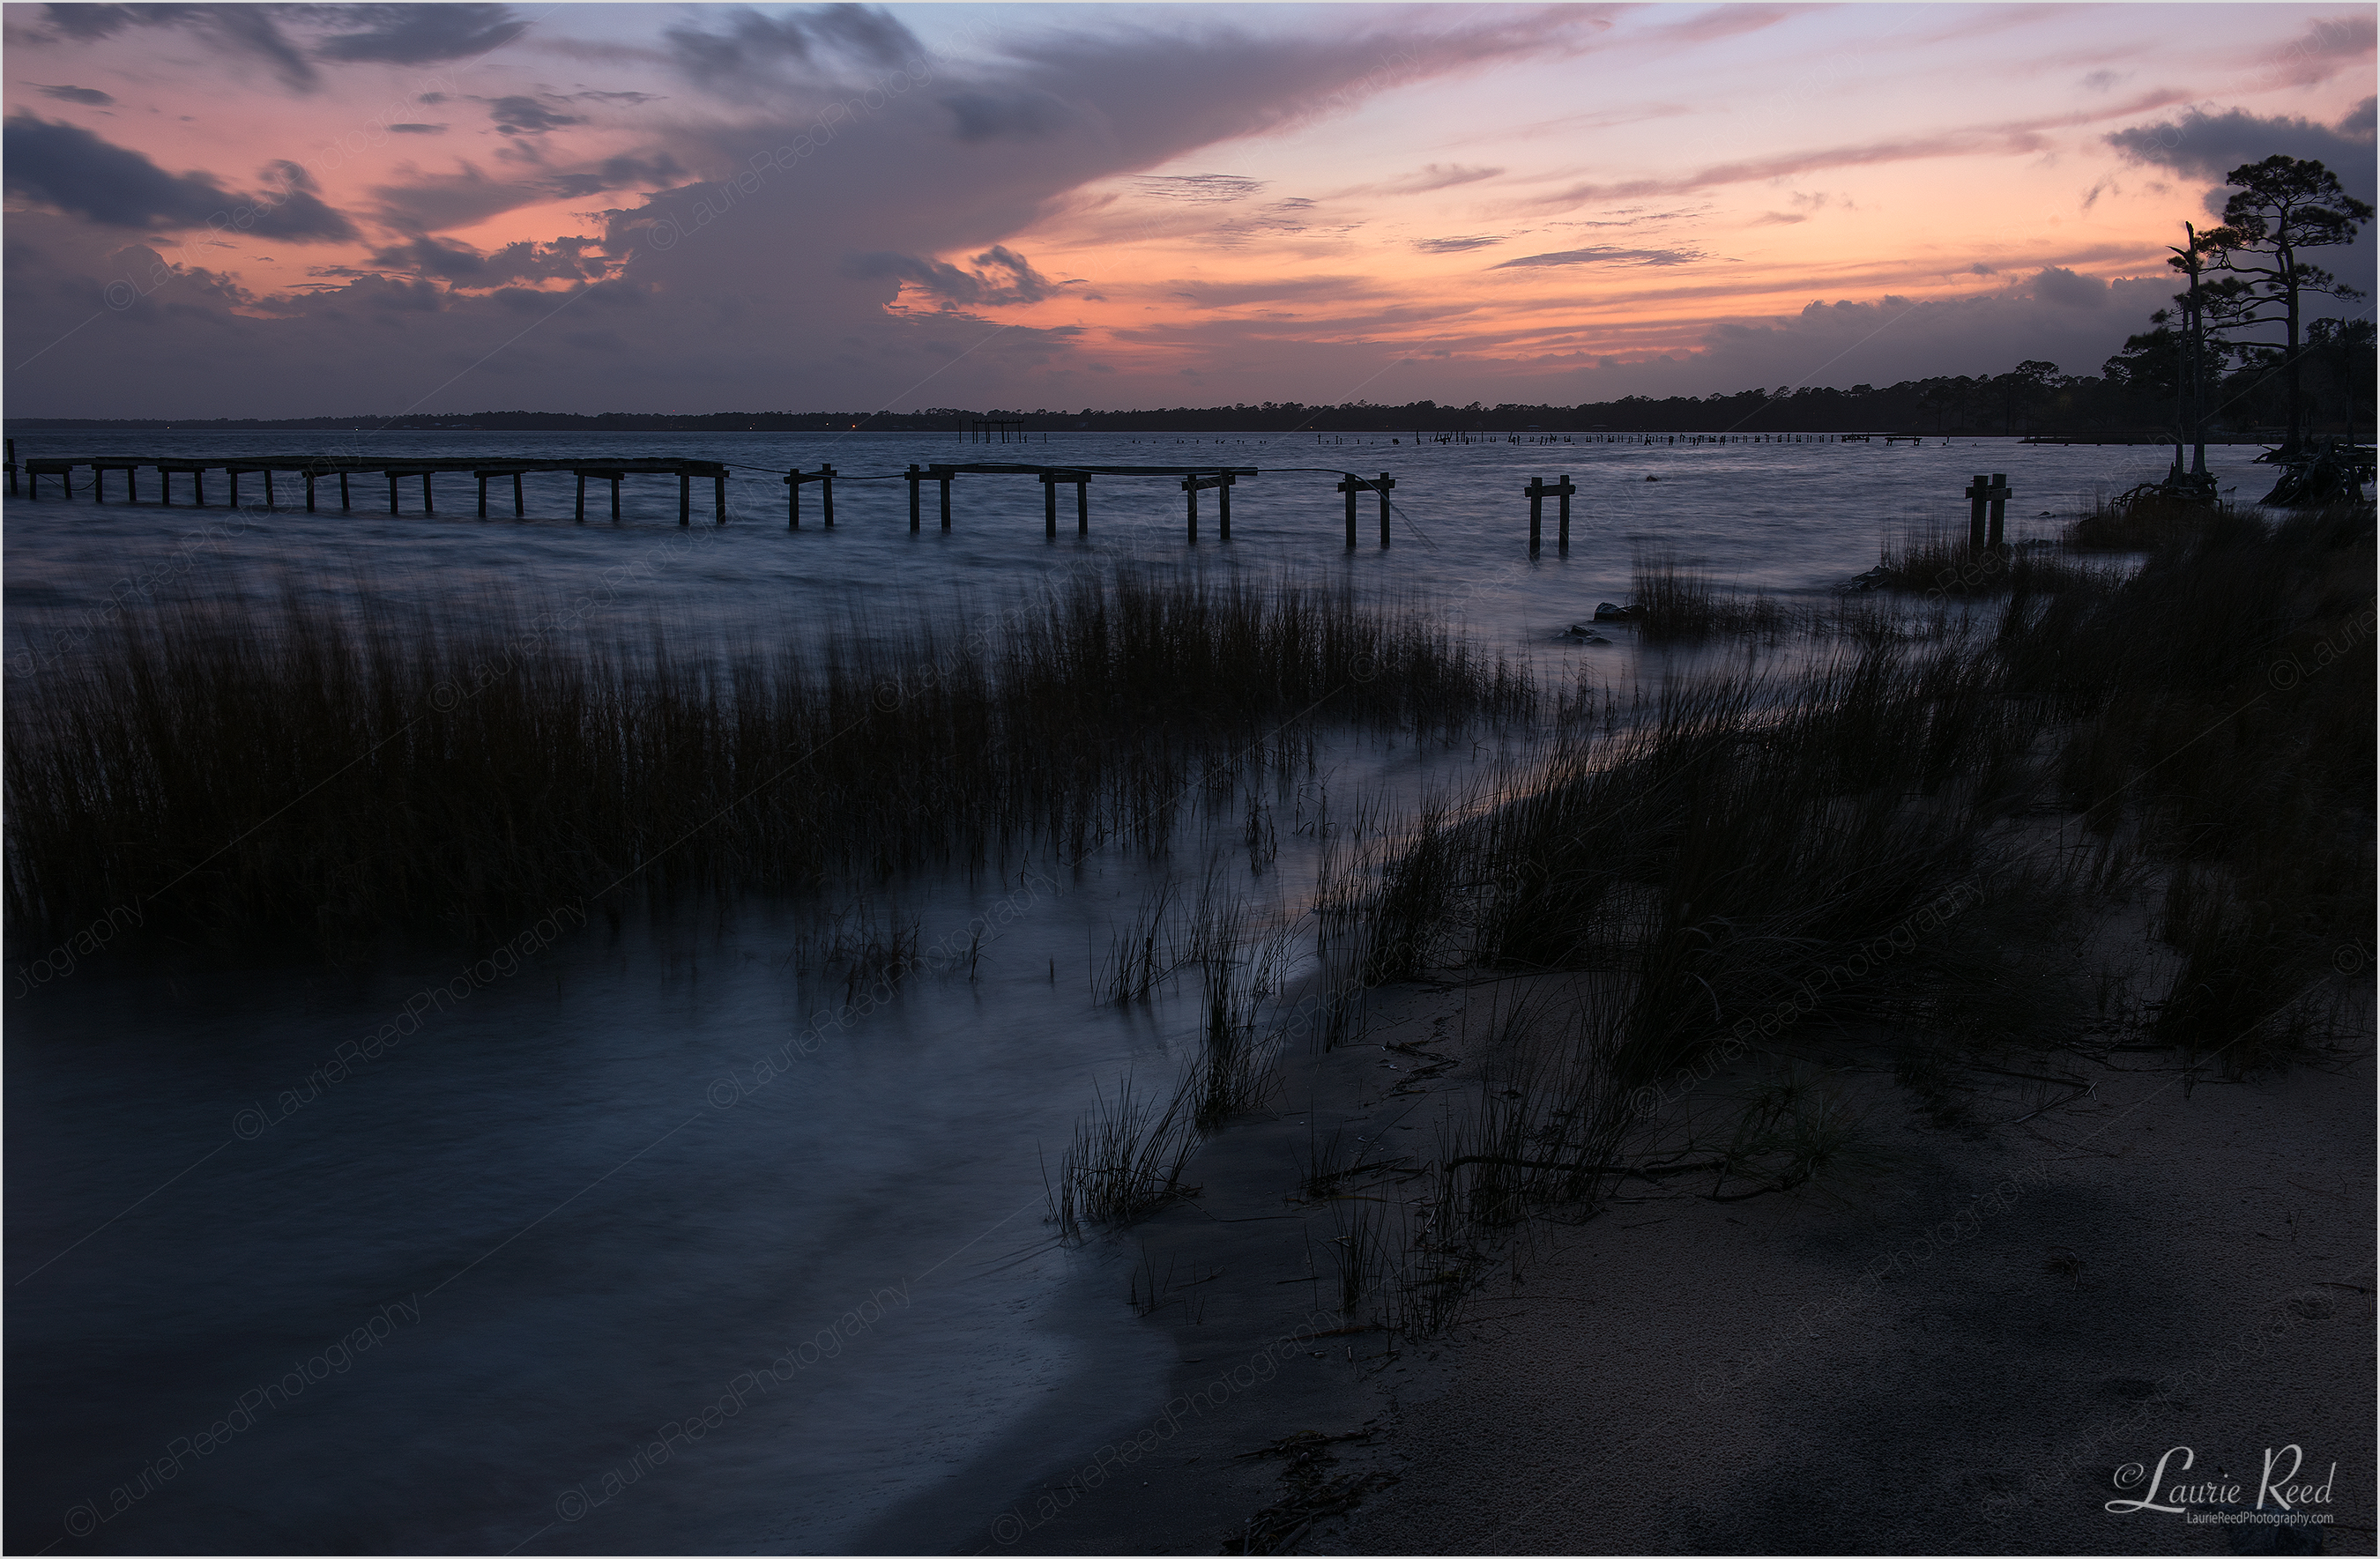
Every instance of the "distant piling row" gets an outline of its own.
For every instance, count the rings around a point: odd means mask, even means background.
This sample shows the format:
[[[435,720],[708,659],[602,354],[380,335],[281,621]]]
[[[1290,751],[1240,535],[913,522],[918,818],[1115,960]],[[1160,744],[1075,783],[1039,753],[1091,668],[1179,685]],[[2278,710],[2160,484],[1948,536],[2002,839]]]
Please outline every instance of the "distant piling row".
[[[139,502],[137,471],[144,466],[157,472],[159,507],[174,507],[174,476],[188,475],[190,507],[208,507],[205,477],[210,470],[225,475],[228,506],[238,507],[240,477],[261,475],[267,509],[277,508],[274,473],[295,474],[304,482],[306,513],[319,512],[319,483],[336,478],[340,512],[354,509],[351,479],[361,475],[386,480],[390,514],[401,514],[401,483],[419,479],[422,514],[436,514],[434,478],[440,475],[467,475],[477,480],[477,515],[487,518],[489,482],[510,477],[516,518],[526,515],[522,478],[528,474],[569,474],[576,478],[575,519],[586,520],[586,483],[591,478],[611,483],[611,518],[621,518],[620,484],[631,475],[675,476],[680,526],[691,525],[693,482],[698,477],[711,480],[715,521],[727,523],[726,484],[733,472],[722,463],[673,458],[643,458],[614,461],[443,458],[396,460],[304,455],[268,455],[202,459],[152,456],[94,456],[28,460],[22,466],[28,498],[39,500],[43,477],[55,477],[63,499],[73,497],[73,475],[79,469],[90,470],[91,501],[104,503],[107,472],[124,473],[127,502]],[[7,470],[10,497],[18,496],[18,464],[9,439]]]

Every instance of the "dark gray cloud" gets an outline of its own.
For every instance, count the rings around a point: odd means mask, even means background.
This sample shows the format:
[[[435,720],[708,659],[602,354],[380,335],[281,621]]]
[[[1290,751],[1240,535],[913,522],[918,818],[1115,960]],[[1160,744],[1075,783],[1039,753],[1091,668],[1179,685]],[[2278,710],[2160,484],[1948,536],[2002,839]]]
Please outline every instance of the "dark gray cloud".
[[[27,83],[34,86],[44,96],[54,100],[73,103],[80,105],[101,107],[111,105],[116,101],[112,95],[103,91],[70,85],[48,85],[37,83]]]
[[[894,278],[915,284],[952,304],[972,307],[1037,302],[1056,293],[1059,286],[1033,269],[1025,258],[997,244],[972,258],[974,272],[929,259],[892,253],[873,253],[854,258],[846,269],[850,275],[867,278]]]
[[[322,84],[315,62],[420,64],[480,55],[517,37],[527,28],[503,5],[468,1],[453,5],[70,4],[46,6],[44,22],[52,36],[74,42],[94,41],[131,28],[173,28],[190,33],[222,53],[264,64],[292,91],[312,91]],[[292,31],[321,25],[340,30],[309,42]]]
[[[545,181],[545,188],[558,198],[573,199],[639,184],[659,185],[687,182],[689,175],[665,151],[647,160],[625,154],[610,158],[590,169],[559,174]]]
[[[533,97],[515,95],[494,99],[491,104],[491,116],[498,132],[508,136],[542,134],[556,128],[584,123],[584,117],[559,114],[548,108]]]
[[[964,92],[941,99],[941,104],[953,113],[957,139],[969,143],[999,139],[1037,139],[1062,131],[1075,123],[1077,115],[1066,103],[1048,91],[1030,90],[1004,94],[983,91]]]
[[[1502,236],[1468,236],[1414,240],[1414,247],[1425,253],[1440,254],[1463,252],[1496,245],[1507,241]]]
[[[2265,117],[2235,108],[2212,115],[2192,107],[2174,119],[2112,132],[2105,139],[2131,161],[2168,168],[2186,175],[2219,181],[2233,168],[2276,154],[2320,160],[2339,175],[2353,195],[2371,196],[2374,154],[2373,100],[2367,99],[2334,127],[2287,115]]]
[[[1646,265],[1663,266],[1688,263],[1706,257],[1695,250],[1630,248],[1608,247],[1593,247],[1584,248],[1521,257],[1504,261],[1489,269],[1544,268],[1585,264]]]
[[[581,237],[560,238],[545,245],[521,241],[484,254],[468,245],[424,236],[376,250],[370,258],[375,269],[322,267],[314,273],[326,276],[358,276],[394,270],[471,288],[492,287],[506,283],[549,279],[590,280],[604,277],[613,262],[596,252],[601,247],[597,240]]]
[[[352,5],[323,8],[340,25],[360,28],[326,36],[314,47],[315,57],[327,61],[424,64],[480,55],[519,37],[528,27],[501,4],[461,3],[434,5]]]
[[[2045,266],[2031,280],[2032,297],[2040,302],[2069,308],[2097,309],[2105,307],[2113,294],[2108,284],[2063,267]]]
[[[287,85],[298,91],[311,91],[319,78],[302,47],[284,31],[280,23],[295,7],[272,5],[208,4],[115,5],[53,4],[44,7],[44,22],[55,36],[79,42],[103,39],[129,28],[174,28],[187,30],[225,54],[265,63]]]
[[[698,85],[734,89],[783,85],[782,67],[790,65],[818,70],[842,65],[888,66],[918,57],[923,50],[903,24],[882,7],[862,5],[831,5],[802,7],[773,15],[745,6],[722,7],[706,18],[710,26],[687,24],[664,30],[674,67]]]
[[[348,239],[357,236],[353,224],[313,194],[310,178],[296,163],[279,163],[266,173],[283,186],[278,192],[249,196],[230,193],[204,174],[168,175],[140,152],[118,147],[80,127],[20,113],[7,120],[3,137],[7,190],[112,226],[171,229],[209,226],[300,242]]]
[[[435,135],[445,133],[449,126],[443,123],[395,123],[386,127],[393,134]]]

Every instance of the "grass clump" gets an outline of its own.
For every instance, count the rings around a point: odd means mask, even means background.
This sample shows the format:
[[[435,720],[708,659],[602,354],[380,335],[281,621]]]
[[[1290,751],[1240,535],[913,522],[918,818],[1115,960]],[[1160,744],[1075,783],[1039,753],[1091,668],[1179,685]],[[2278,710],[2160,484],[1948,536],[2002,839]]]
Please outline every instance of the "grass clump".
[[[1093,1110],[1079,1121],[1054,1179],[1048,1184],[1049,1215],[1062,1239],[1079,1242],[1094,1227],[1125,1224],[1196,1192],[1183,1178],[1199,1140],[1191,1118],[1195,1108],[1187,1090],[1179,1090],[1161,1105],[1145,1095],[1135,1095],[1128,1077],[1112,1098],[1099,1092]]]

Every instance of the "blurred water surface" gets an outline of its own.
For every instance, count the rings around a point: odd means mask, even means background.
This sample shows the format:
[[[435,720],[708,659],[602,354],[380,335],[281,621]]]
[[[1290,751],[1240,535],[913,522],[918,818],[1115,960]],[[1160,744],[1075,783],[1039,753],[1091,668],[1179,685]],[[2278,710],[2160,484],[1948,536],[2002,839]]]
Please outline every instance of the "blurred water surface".
[[[1388,819],[1496,754],[1366,738],[1192,813],[1169,861],[1118,849],[841,888],[818,900],[569,925],[456,1001],[422,997],[468,971],[462,954],[395,955],[370,971],[327,971],[265,949],[164,974],[83,958],[66,977],[23,979],[41,948],[15,950],[7,1055],[8,1542],[18,1551],[835,1551],[888,1517],[961,1533],[990,1512],[933,1511],[937,1493],[1001,1438],[1035,1427],[1056,1468],[1155,1410],[1173,1350],[1124,1306],[1125,1248],[1057,1249],[1044,1222],[1043,1173],[1096,1090],[1163,1084],[1195,1041],[1196,988],[1123,1007],[1099,999],[1098,964],[1159,881],[1217,882],[1296,922],[1326,849],[1354,843],[1361,804]],[[1909,526],[1963,526],[1970,473],[2008,471],[2020,538],[2164,467],[2156,448],[2029,449],[2010,443],[1636,445],[1062,435],[1024,448],[898,436],[23,435],[18,455],[691,456],[734,464],[732,524],[677,526],[674,480],[630,478],[621,523],[571,521],[568,477],[530,477],[526,522],[497,483],[481,523],[468,477],[441,477],[431,516],[408,481],[392,518],[383,482],[357,478],[353,512],[304,514],[298,483],[279,482],[280,511],[209,509],[121,502],[12,502],[6,509],[7,689],[17,702],[127,619],[178,597],[419,606],[464,622],[494,599],[565,615],[567,637],[730,648],[956,633],[1087,567],[1318,577],[1385,598],[1427,597],[1488,645],[1625,687],[1673,663],[1630,643],[1578,649],[1551,633],[1626,593],[1633,553],[1664,547],[1736,584],[1816,598]],[[907,520],[905,465],[953,460],[1245,465],[1226,547],[1206,494],[1200,546],[1188,548],[1174,479],[1099,477],[1087,544],[1075,537],[1070,489],[1051,544],[1030,477],[961,477],[952,533]],[[855,1009],[847,973],[817,959],[820,938],[899,919],[940,961]],[[1526,555],[1524,481],[1568,473],[1579,483],[1570,552]],[[1342,550],[1339,470],[1395,475],[1394,545],[1377,546],[1377,499],[1362,499],[1358,549]],[[832,461],[842,474],[831,533],[808,489],[802,531],[787,533],[782,471]],[[1247,806],[1266,806],[1281,854],[1260,862],[1241,845]],[[2252,485],[2243,450],[2216,452],[2224,484]]]

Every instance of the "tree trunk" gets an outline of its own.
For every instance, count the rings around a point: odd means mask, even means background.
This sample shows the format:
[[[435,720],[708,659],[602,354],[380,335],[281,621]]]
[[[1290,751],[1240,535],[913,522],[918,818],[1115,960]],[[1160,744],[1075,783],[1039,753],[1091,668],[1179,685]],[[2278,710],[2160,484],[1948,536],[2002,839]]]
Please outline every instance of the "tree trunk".
[[[2288,424],[2285,448],[2293,453],[2303,447],[2301,343],[2300,290],[2295,273],[2293,250],[2284,249],[2278,254],[2286,301],[2286,350],[2284,370]]]

